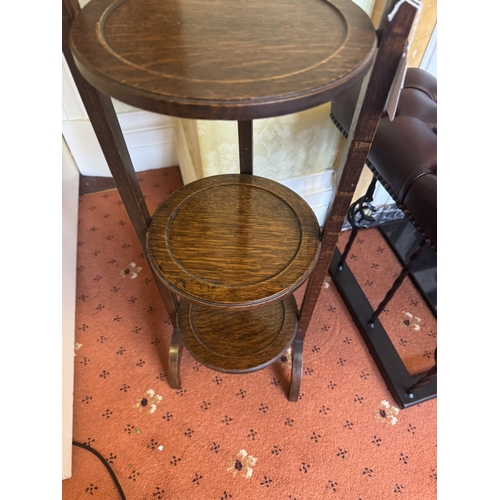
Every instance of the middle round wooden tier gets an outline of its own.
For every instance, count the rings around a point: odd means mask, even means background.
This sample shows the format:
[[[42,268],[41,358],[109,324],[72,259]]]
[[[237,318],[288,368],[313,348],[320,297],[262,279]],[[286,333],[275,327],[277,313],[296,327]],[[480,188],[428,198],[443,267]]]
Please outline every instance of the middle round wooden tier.
[[[176,191],[159,206],[152,218],[147,237],[148,257],[161,280],[175,293],[191,302],[214,307],[243,307],[268,303],[286,296],[302,284],[311,271],[318,257],[320,232],[317,219],[311,208],[299,195],[277,182],[256,176],[241,174],[227,174],[204,178],[188,184]]]

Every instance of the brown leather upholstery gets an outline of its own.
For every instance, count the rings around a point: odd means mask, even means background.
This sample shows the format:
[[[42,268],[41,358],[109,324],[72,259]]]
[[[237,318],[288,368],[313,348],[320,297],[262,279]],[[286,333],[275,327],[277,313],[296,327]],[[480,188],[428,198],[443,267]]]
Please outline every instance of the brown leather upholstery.
[[[377,132],[369,155],[367,164],[394,199],[397,204],[433,248],[437,250],[437,78],[419,68],[408,68],[394,120],[390,121],[387,116],[383,117]],[[334,122],[348,132],[359,91],[358,86],[332,100],[331,115]]]

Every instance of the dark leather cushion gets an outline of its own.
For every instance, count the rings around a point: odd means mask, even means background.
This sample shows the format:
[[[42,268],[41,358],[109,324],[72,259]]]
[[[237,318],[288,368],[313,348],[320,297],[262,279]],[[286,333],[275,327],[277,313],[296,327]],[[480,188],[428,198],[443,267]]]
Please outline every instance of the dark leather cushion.
[[[387,116],[382,118],[371,149],[368,158],[378,174],[388,186],[391,194],[424,236],[430,240],[432,246],[437,247],[437,80],[434,76],[419,68],[408,68],[394,120],[390,121]],[[358,87],[336,97],[332,102],[331,111],[332,117],[348,132],[359,92]]]

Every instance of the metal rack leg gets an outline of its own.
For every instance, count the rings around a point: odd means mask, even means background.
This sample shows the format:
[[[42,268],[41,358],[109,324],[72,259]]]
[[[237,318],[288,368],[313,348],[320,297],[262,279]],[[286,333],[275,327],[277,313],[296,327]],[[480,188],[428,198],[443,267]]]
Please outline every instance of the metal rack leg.
[[[375,321],[387,305],[401,285],[404,280],[408,275],[414,263],[419,256],[423,251],[426,244],[425,240],[422,239],[416,251],[414,252],[409,261],[402,269],[399,275],[394,282],[391,288],[386,295],[372,315],[368,321],[369,324],[373,327]]]

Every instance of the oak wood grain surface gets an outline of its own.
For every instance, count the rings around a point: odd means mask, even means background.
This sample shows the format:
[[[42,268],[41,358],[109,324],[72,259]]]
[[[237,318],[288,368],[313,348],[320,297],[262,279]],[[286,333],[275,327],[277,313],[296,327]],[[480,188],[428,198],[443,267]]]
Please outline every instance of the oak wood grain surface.
[[[297,327],[298,312],[292,292],[305,281],[313,269],[325,240],[337,241],[334,236],[321,239],[317,219],[307,203],[294,192],[273,181],[249,175],[252,171],[252,120],[298,112],[330,101],[337,92],[358,83],[369,71],[376,53],[376,32],[367,14],[350,0],[93,0],[76,14],[70,33],[70,43],[75,62],[83,77],[102,93],[142,109],[184,118],[239,120],[240,174],[210,177],[187,184],[162,203],[151,220],[145,236],[148,260],[160,281],[175,295],[181,296],[169,357],[169,384],[179,388],[179,363],[182,344],[204,365],[224,371],[243,372],[261,368],[274,360],[294,341],[290,400],[297,400],[301,377],[303,337],[315,303],[313,295],[300,315],[301,329]],[[321,265],[308,290],[319,288],[327,271]],[[345,211],[334,210],[335,216],[345,217]]]
[[[293,294],[283,300],[261,307],[237,311],[229,309],[221,309],[207,308],[181,301],[178,310],[178,321],[183,343],[196,360],[210,368],[228,373],[239,373],[250,372],[264,367],[276,360],[290,345],[294,335],[297,323],[297,307]]]
[[[375,30],[368,15],[351,0],[159,0],[92,0],[77,15],[71,31],[71,47],[78,67],[87,80],[104,93],[136,107],[160,113],[191,118],[246,120],[287,114],[315,106],[331,100],[340,86],[355,84],[366,73],[375,54],[376,42]]]
[[[319,253],[319,225],[314,212],[302,198],[288,188],[274,181],[247,174],[226,174],[201,179],[183,186],[162,203],[153,216],[147,235],[148,256],[161,279],[175,293],[192,302],[217,307],[246,307],[276,300],[291,292],[303,283],[312,269]]]

